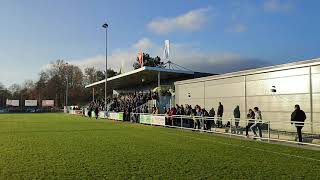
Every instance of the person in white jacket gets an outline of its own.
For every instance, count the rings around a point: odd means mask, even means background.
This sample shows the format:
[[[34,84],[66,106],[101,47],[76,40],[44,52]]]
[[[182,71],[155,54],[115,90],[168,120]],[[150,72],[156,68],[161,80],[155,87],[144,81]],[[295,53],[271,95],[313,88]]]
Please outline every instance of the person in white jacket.
[[[261,123],[262,125],[262,117],[261,112],[258,107],[255,107],[254,110],[255,116],[255,120],[254,124],[250,127],[251,130],[254,134],[256,138],[257,136],[256,130],[258,127],[259,133],[259,137],[262,138]]]

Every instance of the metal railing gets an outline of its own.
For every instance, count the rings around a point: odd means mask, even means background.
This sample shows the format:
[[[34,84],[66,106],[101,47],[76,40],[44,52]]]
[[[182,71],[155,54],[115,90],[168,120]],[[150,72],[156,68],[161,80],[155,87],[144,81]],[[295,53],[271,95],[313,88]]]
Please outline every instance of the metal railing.
[[[146,113],[130,113],[130,121],[133,122],[140,123],[140,115],[148,116],[152,119],[154,117],[163,117],[162,120],[165,119],[165,122],[161,124],[155,124],[151,121],[147,123],[143,123],[141,124],[158,125],[168,127],[177,128],[210,133],[223,134],[231,136],[234,136],[250,138],[260,141],[268,142],[273,141],[304,144],[309,145],[320,147],[320,123],[314,122],[302,122],[281,121],[273,120],[274,121],[252,119],[230,118],[229,119],[218,117],[195,116],[179,115],[175,115],[169,116],[165,114],[160,114],[154,115]],[[303,127],[302,130],[303,142],[297,142],[297,136],[296,127],[300,127],[299,126]],[[311,125],[316,132],[307,131],[311,129]],[[249,126],[256,123],[255,127]],[[312,141],[319,141],[316,143]],[[256,134],[253,132],[256,131]]]

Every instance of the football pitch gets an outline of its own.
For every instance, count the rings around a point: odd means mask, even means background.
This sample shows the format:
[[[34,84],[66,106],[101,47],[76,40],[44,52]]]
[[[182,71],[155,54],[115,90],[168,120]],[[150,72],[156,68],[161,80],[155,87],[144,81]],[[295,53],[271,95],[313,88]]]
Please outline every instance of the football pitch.
[[[209,134],[183,130],[104,120],[97,120],[58,113],[54,114],[0,114],[0,179],[112,179],[148,179],[152,178],[161,179],[296,179],[320,179],[320,151],[311,150],[274,144],[236,139]]]

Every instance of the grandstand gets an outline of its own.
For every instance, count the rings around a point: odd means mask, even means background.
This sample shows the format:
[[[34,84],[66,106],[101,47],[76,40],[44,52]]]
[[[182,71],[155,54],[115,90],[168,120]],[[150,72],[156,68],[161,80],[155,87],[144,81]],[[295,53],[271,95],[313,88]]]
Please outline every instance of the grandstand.
[[[156,67],[149,67],[145,66],[138,69],[128,72],[107,79],[107,91],[109,94],[116,95],[129,93],[140,92],[146,92],[160,88],[169,90],[170,89],[174,89],[174,82],[181,80],[191,79],[196,78],[208,76],[214,74],[200,72],[196,72],[189,70],[184,69],[184,70],[162,68]],[[171,97],[163,97],[165,96],[160,97],[160,103],[159,101],[161,107],[166,107],[170,106],[169,102],[172,102],[171,105],[174,105],[174,96],[168,95]],[[105,81],[103,80],[87,85],[86,88],[93,88],[93,97],[94,95],[94,88],[100,85],[100,86],[104,85]],[[150,102],[148,104],[152,104],[150,108],[155,104]]]

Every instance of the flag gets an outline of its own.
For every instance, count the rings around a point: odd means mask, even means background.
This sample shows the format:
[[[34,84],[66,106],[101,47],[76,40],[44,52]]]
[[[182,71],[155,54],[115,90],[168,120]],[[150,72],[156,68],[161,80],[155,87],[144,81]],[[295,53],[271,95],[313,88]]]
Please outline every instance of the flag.
[[[122,74],[124,73],[124,61],[122,59],[121,64],[121,65],[119,73]]]
[[[170,44],[169,40],[165,40],[165,43],[163,57],[165,59],[169,59],[170,51]]]
[[[140,51],[138,54],[138,59],[141,66],[142,68],[143,66],[143,54],[141,50]]]

